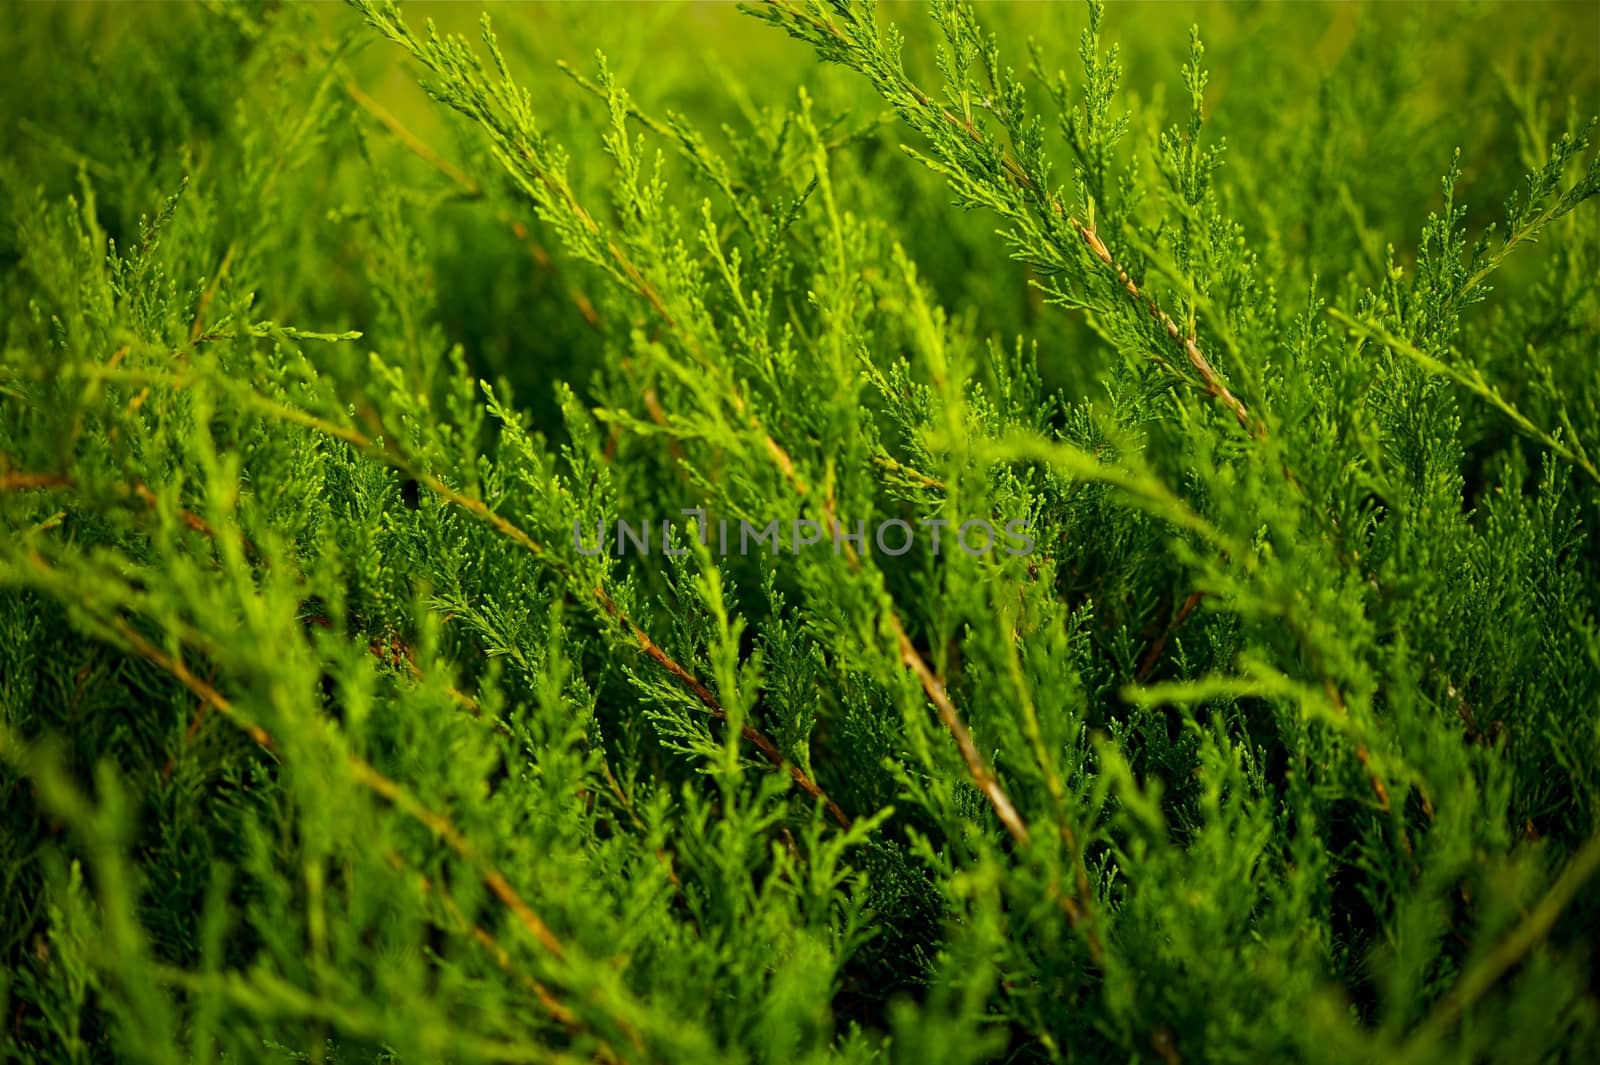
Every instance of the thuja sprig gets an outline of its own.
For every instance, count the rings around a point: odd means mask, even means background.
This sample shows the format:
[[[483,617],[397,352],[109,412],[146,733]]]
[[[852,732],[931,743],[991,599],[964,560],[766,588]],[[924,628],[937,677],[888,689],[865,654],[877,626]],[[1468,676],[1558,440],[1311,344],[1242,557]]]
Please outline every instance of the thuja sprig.
[[[407,457],[385,436],[381,422],[374,423],[377,432],[371,434],[263,397],[254,390],[214,379],[205,379],[207,386],[218,388],[265,417],[292,423],[348,445],[362,454],[408,474],[447,504],[460,508],[520,548],[534,554],[555,571],[580,602],[591,603],[605,619],[630,638],[640,652],[684,686],[718,722],[727,720],[726,710],[708,688],[663,649],[620,606],[601,582],[585,588],[585,581],[561,555],[548,551],[544,544],[479,499],[448,485],[436,474]],[[800,790],[823,805],[840,827],[849,828],[852,819],[793,762],[785,759],[771,739],[747,723],[739,723],[739,734],[776,768],[786,773]],[[169,387],[181,387],[201,382],[197,376],[166,375],[151,371],[89,369],[93,378],[132,381]],[[368,419],[377,419],[376,412],[368,407]]]
[[[869,9],[841,3],[833,13],[816,0],[805,8],[785,0],[770,0],[755,12],[818,48],[820,53],[863,72],[903,118],[934,144],[939,157],[931,160],[910,149],[906,150],[946,178],[966,203],[994,210],[1015,226],[1007,235],[1018,259],[1058,272],[1084,273],[1069,249],[1066,234],[1075,236],[1137,307],[1149,313],[1167,339],[1178,343],[1206,392],[1220,401],[1246,431],[1263,432],[1265,423],[1255,423],[1242,402],[1231,392],[1191,334],[1185,334],[1154,299],[1144,296],[1125,268],[1115,261],[1096,228],[1092,213],[1086,223],[1065,210],[1058,195],[1049,191],[1048,169],[1031,126],[1025,126],[1020,96],[1007,91],[997,56],[990,54],[984,66],[990,91],[1011,102],[999,114],[1027,166],[1007,148],[993,144],[970,114],[961,115],[936,102],[904,73],[894,35],[880,37]],[[946,38],[958,55],[974,49],[977,33],[973,12],[956,4],[943,5]],[[1100,67],[1097,57],[1093,62],[1090,111],[1096,117],[1072,128],[1098,131],[1105,125],[1104,84],[1115,80],[1114,66]],[[1053,286],[1046,289],[1053,298],[1068,305],[1083,305],[1083,298]],[[1116,127],[1096,133],[1096,158],[1120,132]],[[960,93],[966,93],[968,67],[962,64],[947,69],[961,78]],[[1196,52],[1191,79],[1195,91],[1202,89]],[[1099,12],[1095,9],[1091,32],[1098,32]],[[1092,212],[1094,198],[1085,201]],[[1197,172],[1187,180],[1198,182]]]
[[[1533,241],[1545,228],[1600,192],[1600,156],[1593,156],[1578,179],[1562,189],[1568,170],[1589,146],[1588,135],[1596,123],[1592,118],[1579,134],[1566,133],[1550,147],[1548,162],[1526,176],[1527,195],[1513,193],[1506,206],[1506,233],[1496,246],[1493,225],[1484,230],[1468,254],[1465,230],[1466,207],[1455,202],[1455,190],[1460,179],[1459,150],[1442,180],[1444,211],[1431,217],[1423,232],[1416,273],[1410,292],[1401,297],[1398,289],[1390,307],[1372,295],[1368,301],[1375,311],[1388,311],[1383,322],[1375,315],[1329,307],[1327,313],[1363,339],[1376,340],[1429,373],[1453,380],[1493,406],[1513,422],[1522,434],[1537,440],[1599,481],[1600,475],[1583,440],[1574,429],[1565,405],[1557,410],[1563,426],[1554,432],[1537,426],[1475,366],[1459,367],[1444,350],[1456,333],[1463,310],[1487,296],[1487,281],[1521,243]],[[1399,272],[1389,279],[1397,287]]]
[[[1476,368],[1460,369],[1424,351],[1414,343],[1394,334],[1378,324],[1357,318],[1337,308],[1329,308],[1329,314],[1356,335],[1376,341],[1411,360],[1428,372],[1453,380],[1490,404],[1507,417],[1523,434],[1543,444],[1556,454],[1572,463],[1600,484],[1600,471],[1581,440],[1568,424],[1565,438],[1557,431],[1553,433],[1536,425],[1511,402]]]
[[[901,659],[913,671],[958,744],[965,762],[1005,825],[1020,844],[1028,843],[1028,832],[1004,792],[985,765],[953,705],[907,637],[899,618],[891,612],[889,616]],[[683,682],[719,719],[726,713],[705,688],[669,659],[640,631],[634,631],[646,653]],[[765,436],[767,454],[799,496],[808,495],[808,488],[787,452],[770,437]],[[620,116],[630,112],[625,97],[619,95],[603,71],[601,85],[612,101],[614,125],[620,130]],[[613,151],[627,168],[633,153],[620,133],[611,143]],[[368,12],[369,17],[379,17],[388,34],[400,34],[399,24],[391,14]],[[848,828],[848,820],[831,800],[824,800],[835,819]],[[770,760],[778,753],[765,738],[757,745]],[[666,319],[669,327],[677,324],[655,298],[649,301]],[[465,71],[464,60],[457,56],[450,71],[461,77]],[[616,604],[602,591],[601,607],[611,614]],[[742,414],[747,409],[737,390],[733,391],[735,409]],[[836,520],[830,500],[824,501],[824,513],[831,521]],[[821,795],[808,780],[800,786],[809,794]],[[638,270],[629,266],[625,272],[630,280],[638,277]],[[799,774],[798,767],[790,767],[791,774]]]

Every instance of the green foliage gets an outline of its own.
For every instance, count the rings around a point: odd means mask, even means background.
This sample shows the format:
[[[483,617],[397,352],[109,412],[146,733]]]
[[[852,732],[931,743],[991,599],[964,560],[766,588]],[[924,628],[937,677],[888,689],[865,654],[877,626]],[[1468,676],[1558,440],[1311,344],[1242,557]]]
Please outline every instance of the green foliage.
[[[1598,14],[1593,5],[1220,5],[1177,20],[1173,6],[934,5],[930,11],[798,0],[734,9],[542,5],[428,21],[385,0],[351,5],[19,6],[5,39],[0,176],[0,791],[0,1053],[15,1061],[1181,1062],[1590,1061],[1600,1045],[1600,229]],[[1031,550],[965,550],[970,520],[1026,522]],[[652,523],[655,552],[615,552],[616,520]],[[873,535],[888,521],[916,531],[903,555]]]

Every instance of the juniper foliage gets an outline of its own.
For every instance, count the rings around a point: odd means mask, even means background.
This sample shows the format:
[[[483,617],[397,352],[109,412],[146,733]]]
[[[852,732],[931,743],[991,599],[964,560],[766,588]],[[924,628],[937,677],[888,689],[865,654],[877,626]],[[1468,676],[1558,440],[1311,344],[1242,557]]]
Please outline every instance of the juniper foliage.
[[[1593,1060],[1600,1047],[1600,550],[1600,247],[1594,6],[1226,5],[1182,38],[1167,7],[958,6],[883,12],[866,3],[784,0],[732,10],[519,8],[451,33],[381,0],[343,11],[275,4],[16,9],[5,42],[0,392],[1,1047],[12,1061],[1160,1062]],[[677,519],[681,552],[594,550],[595,523]],[[963,523],[1026,521],[1033,551],[967,551]],[[776,530],[777,543],[724,551],[724,525]],[[917,533],[900,555],[871,532],[891,520]]]

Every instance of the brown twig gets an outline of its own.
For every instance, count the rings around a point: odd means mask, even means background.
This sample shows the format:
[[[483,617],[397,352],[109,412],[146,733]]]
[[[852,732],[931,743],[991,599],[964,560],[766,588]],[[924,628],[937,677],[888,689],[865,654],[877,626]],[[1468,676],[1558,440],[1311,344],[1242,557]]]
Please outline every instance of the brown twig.
[[[207,716],[210,706],[206,700],[200,699],[182,737],[182,746],[186,749],[192,744]],[[177,753],[168,756],[160,774],[163,785],[169,783],[177,763]],[[208,678],[207,684],[213,684],[215,680],[215,673],[213,669],[212,676]]]
[[[1573,856],[1557,879],[1524,919],[1485,956],[1470,967],[1413,1033],[1401,1053],[1392,1056],[1391,1060],[1402,1063],[1438,1055],[1437,1042],[1496,983],[1547,937],[1558,919],[1588,880],[1600,869],[1600,834],[1591,837]]]
[[[515,890],[506,878],[446,816],[431,809],[359,756],[350,753],[345,760],[355,780],[422,825],[462,859],[475,867],[492,894],[512,913],[519,925],[552,956],[561,961],[567,955],[562,943]],[[275,751],[274,741],[262,727],[239,717],[232,703],[211,685],[193,674],[180,658],[164,653],[139,634],[124,618],[114,618],[109,625],[133,651],[169,673],[215,711],[242,728],[250,738],[265,750]]]
[[[1030,839],[1028,828],[984,759],[970,733],[947,694],[944,685],[938,681],[907,635],[898,616],[891,612],[888,619],[897,641],[901,660],[917,677],[924,691],[933,703],[943,723],[954,739],[975,785],[986,797],[1004,826],[1019,846],[1028,846]]]
[[[726,712],[714,695],[697,679],[655,643],[641,628],[631,621],[603,588],[597,584],[594,594],[603,611],[633,635],[644,654],[681,682],[709,711],[714,719],[727,723]],[[823,803],[827,811],[842,828],[850,829],[852,821],[839,805],[822,791],[795,763],[785,758],[772,740],[748,724],[742,724],[741,737],[750,743],[775,767],[786,771],[795,785],[812,798]]]
[[[6,470],[0,473],[0,490],[15,491],[49,488],[62,488],[71,487],[74,482],[71,477],[62,474],[36,473]]]
[[[192,673],[181,658],[169,655],[157,648],[136,631],[128,621],[119,617],[110,621],[110,627],[138,654],[169,673],[205,703],[235,723],[259,746],[268,751],[275,751],[275,745],[271,737],[260,725],[238,718],[231,703],[210,684]]]
[[[575,1014],[563,1004],[541,982],[514,969],[509,952],[484,927],[471,922],[447,893],[436,890],[435,885],[426,875],[419,872],[416,876],[421,893],[435,896],[460,929],[486,950],[503,971],[518,978],[535,996],[557,1022],[570,1031],[577,1031],[582,1027]],[[389,864],[402,874],[411,870],[397,852],[389,851],[388,858]]]
[[[1143,682],[1153,670],[1170,637],[1183,623],[1204,598],[1205,592],[1197,590],[1188,596],[1176,614],[1151,646],[1136,673],[1136,679]]]
[[[664,409],[655,390],[651,388],[645,390],[642,397],[645,407],[653,422],[663,429],[669,429],[670,424]],[[668,446],[672,457],[680,462],[688,461],[686,455],[677,437],[668,435]]]
[[[1123,267],[1116,263],[1094,228],[1065,213],[1057,201],[1051,200],[1052,205],[1080,235],[1096,257],[1114,272],[1118,281],[1136,304],[1143,302],[1149,312],[1172,340],[1181,342],[1187,360],[1200,376],[1208,394],[1219,399],[1233,414],[1241,426],[1261,438],[1266,436],[1265,422],[1253,425],[1247,409],[1227,387],[1198,346],[1192,334],[1185,334],[1179,327],[1153,299],[1143,297],[1138,286]]]
[[[484,520],[512,541],[539,556],[549,558],[544,547],[521,529],[477,499],[452,489],[432,474],[411,468],[392,452],[378,447],[364,435],[353,429],[343,429],[337,434],[365,452],[404,469],[441,498]],[[646,655],[682,683],[718,720],[726,721],[726,714],[720,703],[701,682],[669,655],[627,616],[602,585],[596,584],[591,592],[602,611],[632,635]],[[842,809],[830,798],[795,764],[786,760],[773,741],[749,725],[741,725],[741,736],[753,745],[776,768],[786,771],[793,782],[812,798],[821,801],[840,826],[848,829],[852,822]],[[304,422],[318,426],[328,424],[308,415],[301,415]],[[571,577],[560,564],[552,561],[565,576]]]
[[[181,507],[177,515],[185,526],[211,539],[215,539],[215,531],[199,514]],[[151,509],[158,507],[158,498],[143,481],[135,481],[132,492]]]
[[[411,152],[448,178],[470,199],[480,199],[485,191],[470,175],[439,153],[411,131],[385,107],[365,92],[352,79],[346,78],[344,88],[349,97],[371,115]],[[502,212],[501,221],[507,224],[516,238],[528,247],[536,263],[543,269],[553,274],[557,272],[553,258],[543,246],[531,238],[527,226]],[[565,285],[569,297],[587,324],[596,331],[602,329],[601,320],[592,302],[582,291],[567,281]]]
[[[416,468],[392,450],[382,446],[356,428],[335,424],[308,412],[249,393],[250,403],[283,419],[343,441],[360,452],[407,473],[440,498],[472,514],[521,547],[552,562],[566,577],[565,567],[549,556],[543,545],[480,500],[452,488],[430,472]],[[668,655],[622,612],[602,586],[595,586],[594,593],[604,612],[632,634],[648,656],[685,684],[719,721],[727,718],[720,704],[698,680]],[[773,741],[749,725],[742,726],[741,736],[753,744],[772,765],[786,771],[795,784],[811,797],[822,800],[840,827],[850,827],[850,818],[799,767],[785,760]],[[367,407],[363,412],[384,436],[377,413]]]
[[[0,490],[65,489],[75,488],[77,483],[74,478],[66,474],[21,472],[8,470],[5,455],[0,456],[0,482]],[[135,496],[149,509],[156,509],[160,500],[144,481],[135,479],[130,486],[118,486],[117,492],[124,498]],[[194,511],[179,506],[177,516],[186,527],[211,539],[215,539],[215,531],[206,520]],[[248,552],[259,557],[258,550],[252,541],[240,533],[241,543]]]
[[[913,672],[953,739],[975,785],[986,798],[1009,833],[1019,846],[1026,846],[1031,839],[1027,826],[985,760],[944,686],[911,641],[898,614],[891,605],[887,612],[887,619],[896,640],[899,661]],[[853,545],[845,541],[843,554],[852,569],[860,569],[860,558]],[[824,501],[824,516],[831,529],[836,523],[837,517],[832,495]]]
[[[536,264],[543,270],[560,279],[570,299],[587,325],[596,332],[604,333],[604,325],[593,303],[581,289],[561,276],[554,260],[546,248],[531,236],[526,225],[522,222],[502,213],[501,220],[509,225],[513,235],[527,247]]]
[[[680,340],[699,365],[709,373],[719,373],[719,368],[707,358],[697,338],[670,313],[659,294],[643,273],[614,240],[606,238],[605,250],[634,292],[644,300],[656,315]],[[599,238],[604,234],[601,227],[564,184],[557,181],[541,167],[528,146],[520,146],[522,158],[545,189],[577,217],[592,237]],[[804,493],[805,489],[796,476],[793,460],[770,434],[766,433],[756,416],[749,411],[740,390],[735,384],[729,383],[726,391],[738,416],[745,419],[750,428],[761,435],[768,453]]]
[[[232,264],[237,248],[237,243],[230,243],[226,250],[217,270],[207,287],[198,300],[190,334],[190,347],[195,346],[204,334],[204,315],[217,293]],[[187,351],[179,353],[180,362],[186,355]]]

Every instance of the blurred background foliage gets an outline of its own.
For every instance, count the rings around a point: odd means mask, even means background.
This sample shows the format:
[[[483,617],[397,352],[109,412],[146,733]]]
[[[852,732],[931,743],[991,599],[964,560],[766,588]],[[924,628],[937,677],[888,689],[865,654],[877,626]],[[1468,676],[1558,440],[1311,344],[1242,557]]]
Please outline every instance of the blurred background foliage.
[[[1461,195],[1481,227],[1541,149],[1541,125],[1559,111],[1592,112],[1600,98],[1595,62],[1600,10],[1584,0],[1527,3],[1241,2],[1112,4],[1103,31],[1121,49],[1133,125],[1154,130],[1172,117],[1190,25],[1203,25],[1212,74],[1207,96],[1209,127],[1251,163],[1235,169],[1228,208],[1254,241],[1278,243],[1290,260],[1344,268],[1392,243],[1402,264],[1413,259],[1415,223],[1436,200],[1437,178],[1457,146],[1463,159]],[[1097,347],[1080,319],[1046,313],[1028,287],[1016,284],[985,213],[952,211],[942,181],[897,150],[908,136],[858,76],[814,61],[805,46],[772,33],[730,3],[410,3],[408,18],[472,37],[487,10],[548,134],[575,159],[571,179],[581,202],[602,202],[611,192],[600,141],[604,103],[561,69],[590,78],[598,50],[643,112],[685,114],[718,151],[726,151],[760,109],[793,107],[801,85],[855,146],[841,156],[859,213],[893,218],[897,234],[946,307],[983,309],[982,331],[1090,353]],[[254,19],[274,5],[12,4],[21,32],[7,35],[5,109],[17,119],[8,135],[30,178],[55,195],[73,189],[80,166],[95,180],[108,236],[126,238],[157,195],[171,194],[181,175],[230,164],[205,154],[240,149],[211,139],[238,112],[259,139],[246,150],[281,151],[292,98],[314,88],[329,47],[346,47],[349,73],[364,95],[413,135],[473,175],[490,175],[479,137],[449,110],[432,105],[399,55],[365,33],[345,6],[326,2],[277,13],[304,26],[298,41],[273,40],[271,54],[246,63]],[[381,222],[364,210],[375,178],[402,190],[409,201],[434,205],[420,252],[442,326],[480,375],[540,386],[550,373],[581,383],[594,345],[568,280],[577,270],[548,238],[518,239],[514,220],[489,217],[366,111],[356,123],[334,117],[295,145],[290,167],[312,169],[269,209],[308,213],[325,224],[297,228],[300,287],[260,293],[268,318],[296,309],[345,326],[367,318],[374,297],[354,263]],[[1087,15],[1073,3],[984,4],[983,20],[1003,41],[1031,41],[1066,67],[1075,58]],[[1089,394],[1106,365],[1090,356],[1043,362],[1046,384],[1076,398]],[[1512,260],[1498,283],[1512,294],[1537,276],[1537,261]],[[913,32],[907,42],[907,65],[931,69],[934,38]],[[920,5],[885,3],[884,19],[916,26]],[[668,190],[686,189],[683,160],[667,155]],[[1142,139],[1125,139],[1119,151],[1133,157]],[[546,389],[517,390],[538,405]],[[540,426],[557,424],[547,405]]]

